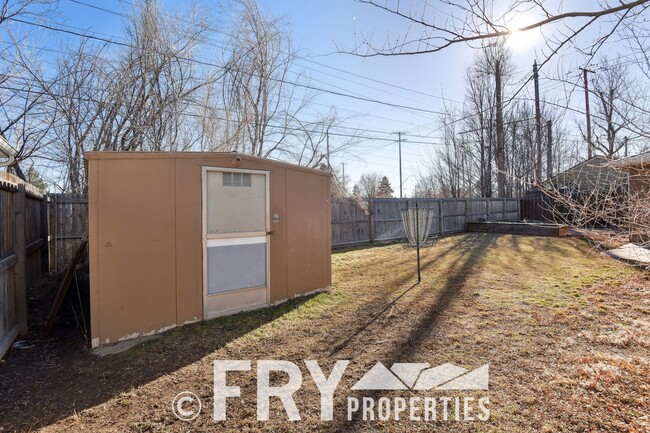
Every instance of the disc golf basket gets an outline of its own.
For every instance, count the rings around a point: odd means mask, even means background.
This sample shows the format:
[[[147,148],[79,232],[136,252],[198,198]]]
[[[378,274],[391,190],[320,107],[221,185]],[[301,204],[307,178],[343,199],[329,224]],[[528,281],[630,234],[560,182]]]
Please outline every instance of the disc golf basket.
[[[419,208],[416,203],[416,207],[403,209],[401,211],[401,215],[404,231],[410,245],[414,247],[419,245],[422,246],[427,242],[434,217],[434,209],[428,208]]]
[[[428,208],[420,208],[416,200],[415,207],[406,208],[401,210],[401,216],[405,234],[410,245],[416,247],[417,251],[418,283],[421,282],[420,247],[427,243],[434,216],[434,209]]]

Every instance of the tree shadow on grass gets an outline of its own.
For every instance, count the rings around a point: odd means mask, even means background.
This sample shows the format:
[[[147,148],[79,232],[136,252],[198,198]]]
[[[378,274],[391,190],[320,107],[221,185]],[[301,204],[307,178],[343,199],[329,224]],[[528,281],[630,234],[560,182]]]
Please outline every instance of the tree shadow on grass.
[[[349,266],[351,271],[359,276],[362,281],[366,277],[373,279],[379,270],[384,269],[388,266],[394,269],[400,269],[404,267],[410,267],[412,271],[397,275],[391,276],[389,280],[383,282],[384,288],[377,292],[359,307],[356,313],[351,315],[349,323],[340,323],[338,328],[345,330],[357,328],[360,318],[367,317],[367,321],[375,321],[393,305],[396,300],[386,301],[394,296],[394,292],[399,292],[401,287],[416,281],[417,271],[415,249],[409,248],[408,255],[402,256],[398,259],[391,260],[390,264],[379,262],[368,264],[368,260],[363,260],[356,264]],[[444,245],[437,245],[430,249],[424,249],[421,262],[423,272],[436,266],[438,262],[446,256],[461,248],[470,248],[477,239],[474,235],[453,235]],[[417,286],[413,286],[398,295],[400,298]],[[335,345],[334,353],[343,348],[340,343]],[[367,324],[362,326],[366,328]]]
[[[48,340],[44,342],[33,342],[34,348],[21,350],[11,350],[6,358],[0,365],[0,426],[9,431],[34,429],[46,426],[82,410],[104,403],[119,394],[140,386],[195,362],[235,340],[279,318],[304,304],[317,294],[290,300],[278,306],[262,309],[184,326],[167,332],[161,338],[145,342],[125,352],[101,358],[82,348],[79,344],[71,345],[66,341]],[[71,335],[66,332],[65,339]]]
[[[358,308],[357,313],[352,315],[349,323],[340,323],[339,328],[344,330],[355,329],[350,335],[340,338],[340,342],[335,344],[331,354],[336,354],[342,351],[361,333],[378,320],[395,305],[398,300],[416,288],[425,290],[428,286],[426,281],[421,285],[414,284],[406,289],[399,289],[411,282],[415,282],[417,278],[417,267],[415,259],[415,249],[411,258],[393,261],[390,266],[395,268],[412,265],[412,271],[387,281],[385,290],[382,290]],[[463,235],[455,235],[450,244],[438,245],[422,256],[421,267],[424,276],[427,271],[436,269],[442,258],[460,251],[461,255],[450,264],[444,265],[454,268],[467,252],[471,251],[487,241],[489,245],[485,245],[486,249],[497,241],[498,235],[467,234]],[[364,324],[358,327],[359,317],[366,317]],[[394,297],[394,292],[399,292],[398,296]],[[386,267],[385,263],[376,266]],[[364,266],[363,262],[357,266]],[[454,271],[449,277],[453,277]],[[394,299],[387,301],[390,297]]]
[[[450,271],[443,286],[438,289],[435,301],[431,303],[423,303],[427,309],[412,326],[407,334],[400,338],[400,341],[390,347],[386,352],[383,359],[377,359],[388,367],[397,362],[404,362],[413,361],[412,357],[420,348],[424,344],[431,340],[443,314],[460,295],[461,288],[467,281],[473,270],[479,266],[485,254],[489,253],[489,249],[496,243],[499,236],[478,234],[464,236],[462,240],[457,246],[462,246],[456,258],[446,266]],[[360,412],[356,412],[351,421],[343,421],[337,431],[345,432],[358,429],[361,422]],[[365,331],[366,327],[356,331],[347,339],[340,344],[337,353],[343,352],[351,345],[352,341]],[[363,396],[378,398],[383,396],[382,391],[369,391]],[[436,266],[431,260],[425,268]],[[418,360],[425,363],[427,360]]]

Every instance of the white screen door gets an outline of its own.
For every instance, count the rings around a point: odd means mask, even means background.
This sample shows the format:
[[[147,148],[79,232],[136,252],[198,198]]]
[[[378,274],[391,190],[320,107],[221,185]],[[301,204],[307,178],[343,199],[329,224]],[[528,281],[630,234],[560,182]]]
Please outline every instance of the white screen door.
[[[203,167],[203,195],[204,295],[204,319],[266,305],[269,301],[268,278],[269,185],[269,172]]]

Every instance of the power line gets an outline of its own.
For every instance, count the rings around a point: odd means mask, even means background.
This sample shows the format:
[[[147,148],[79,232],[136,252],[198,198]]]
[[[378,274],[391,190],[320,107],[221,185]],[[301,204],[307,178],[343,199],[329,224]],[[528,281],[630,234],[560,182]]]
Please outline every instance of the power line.
[[[427,125],[428,123],[420,125],[393,117],[389,117],[363,112],[353,110],[345,107],[311,101],[310,104],[321,106],[329,108],[334,108],[338,111],[342,111],[356,115],[360,117],[369,117],[391,122],[412,126],[415,128],[421,128]],[[49,47],[38,46],[31,44],[22,43],[21,46],[35,50],[44,51],[64,55],[68,55],[71,53]],[[54,62],[43,60],[41,59],[42,62],[54,68],[57,66]],[[104,60],[103,58],[91,53],[85,53],[86,55],[100,60]],[[2,40],[1,42],[7,44],[12,44],[15,42]],[[390,131],[382,131],[382,133],[390,134]],[[365,129],[362,126],[355,129]],[[419,136],[423,138],[430,138],[427,136]]]
[[[346,93],[295,82],[281,78],[271,77],[261,77],[255,73],[227,67],[210,62],[197,59],[193,59],[179,56],[178,58],[188,62],[193,62],[205,66],[214,67],[226,71],[233,69],[239,72],[259,78],[267,78],[273,81],[306,89],[325,93],[380,105],[388,106],[394,108],[410,110],[419,112],[439,115],[444,113],[440,111],[398,104],[367,97],[353,95]],[[128,43],[106,38],[91,34],[65,29],[48,24],[31,22],[19,18],[11,17],[10,20],[27,25],[46,29],[52,31],[68,34],[79,37],[98,41],[123,47],[136,49],[136,47]]]
[[[370,136],[359,134],[348,134],[344,133],[330,132],[330,135],[335,136],[362,140],[379,141],[394,143],[396,139],[382,137]],[[310,129],[302,127],[290,127],[287,125],[278,125],[269,123],[268,126],[273,128],[296,132],[317,133],[324,133],[324,131],[316,129]],[[183,115],[204,120],[207,118],[226,121],[232,120],[214,115],[207,116],[194,113],[189,113],[185,112]],[[0,85],[0,89],[32,94],[35,93],[28,89],[17,88],[3,85]],[[98,103],[102,102],[88,97],[83,98],[78,96],[73,98],[80,101]],[[442,143],[437,143],[429,141],[411,141],[411,143],[430,145],[442,145]],[[64,95],[48,92],[49,95],[61,98],[71,98],[70,95]],[[198,108],[206,108],[210,109],[212,107],[204,107],[187,100],[188,105],[193,105]]]
[[[297,62],[306,62],[330,69],[339,72],[375,83],[385,85],[397,89],[444,101],[462,104],[462,101],[459,101],[448,98],[417,90],[412,89],[392,83],[376,79],[355,73],[307,58],[298,58]],[[128,14],[123,13],[103,8],[77,0],[68,0],[75,3],[117,15],[125,18],[129,18]],[[159,12],[163,15],[180,22],[191,23],[190,21],[184,20],[180,17],[163,12]],[[207,27],[207,29],[216,33],[227,35],[227,33],[212,27]],[[125,0],[116,0],[119,2],[133,7],[133,4],[129,3]],[[222,45],[218,47],[225,49]],[[362,85],[367,87],[367,85],[359,84]],[[309,69],[313,71],[315,69]]]
[[[329,127],[339,129],[355,131],[359,133],[374,133],[392,135],[392,131],[358,127],[352,127],[341,125],[332,125]],[[222,111],[222,108],[209,106],[205,105],[193,100],[185,100],[184,103],[193,107],[210,111]],[[5,90],[20,91],[28,93],[30,91],[26,89],[14,88],[4,86]],[[85,89],[97,92],[104,90],[96,87],[88,87]],[[29,84],[30,81],[22,77],[13,77],[16,79],[23,80],[24,84]],[[46,81],[43,83],[51,86],[55,85],[56,81]],[[418,138],[431,138],[429,137],[420,135],[410,134],[412,136]],[[414,143],[439,144],[429,141],[423,142],[411,141]],[[98,103],[102,101],[87,99],[86,102],[93,102]],[[319,123],[314,121],[300,121],[300,123]],[[58,95],[50,92],[51,96],[64,97],[66,95]],[[211,116],[220,120],[227,120],[229,119]],[[208,117],[197,115],[203,118]],[[298,129],[302,130],[305,128],[300,128]]]

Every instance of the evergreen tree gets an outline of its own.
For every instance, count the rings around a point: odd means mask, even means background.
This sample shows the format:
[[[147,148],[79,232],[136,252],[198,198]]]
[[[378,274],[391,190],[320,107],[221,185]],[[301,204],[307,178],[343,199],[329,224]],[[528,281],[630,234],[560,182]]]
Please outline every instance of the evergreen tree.
[[[391,186],[389,179],[385,176],[383,176],[380,181],[379,188],[379,192],[378,197],[386,198],[390,198],[393,197],[394,190]]]
[[[25,174],[26,181],[31,184],[42,190],[46,190],[48,185],[45,182],[38,171],[34,167],[30,167]]]

